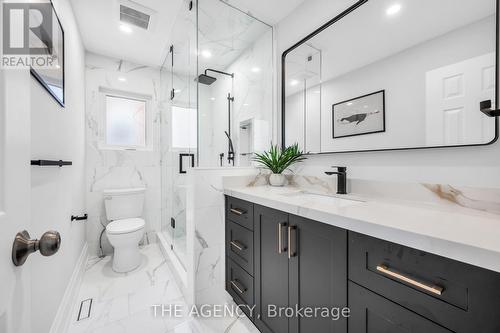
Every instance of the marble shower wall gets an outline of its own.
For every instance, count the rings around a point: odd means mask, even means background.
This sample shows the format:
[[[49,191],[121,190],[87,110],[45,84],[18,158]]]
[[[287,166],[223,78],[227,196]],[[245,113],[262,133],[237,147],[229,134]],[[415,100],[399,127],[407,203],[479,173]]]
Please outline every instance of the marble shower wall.
[[[115,188],[147,187],[143,216],[146,221],[146,234],[143,243],[154,242],[156,238],[155,231],[160,230],[161,195],[160,152],[160,111],[161,107],[160,92],[160,69],[135,64],[90,53],[86,53],[86,180],[87,211],[89,215],[87,223],[87,238],[89,245],[90,255],[99,255],[99,236],[107,223],[103,199],[103,189]],[[103,136],[102,111],[99,89],[100,87],[149,96],[151,97],[151,114],[153,122],[152,131],[153,139],[152,150],[137,151],[121,150],[104,150],[99,148],[99,140]],[[103,248],[106,255],[113,252],[104,232],[103,239]]]
[[[223,304],[231,298],[225,291],[224,285],[225,279],[224,275],[225,263],[225,217],[224,210],[225,202],[223,192],[223,177],[254,177],[259,171],[254,168],[198,168],[188,171],[187,203],[186,201],[188,237],[188,275],[189,285],[194,287],[194,304]]]
[[[243,166],[250,166],[249,157],[241,156],[241,152],[247,153],[240,143],[240,122],[253,121],[254,143],[254,151],[261,151],[269,148],[272,139],[273,115],[273,31],[270,29],[254,41],[233,63],[223,70],[229,73],[234,73],[234,80],[224,76],[217,75],[218,80],[210,86],[200,86],[200,113],[202,118],[217,119],[217,121],[202,123],[199,135],[203,138],[204,145],[200,150],[200,166],[212,167],[219,166],[219,153],[227,153],[227,139],[224,133],[228,128],[228,117],[227,96],[230,92],[234,97],[234,102],[232,106],[232,137],[236,154],[236,165]]]

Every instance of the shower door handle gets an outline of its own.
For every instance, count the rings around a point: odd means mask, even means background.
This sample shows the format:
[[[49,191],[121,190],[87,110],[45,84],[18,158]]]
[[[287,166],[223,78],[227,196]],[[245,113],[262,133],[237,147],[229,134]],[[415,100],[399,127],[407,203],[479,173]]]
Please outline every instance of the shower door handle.
[[[184,154],[179,154],[179,173],[182,174],[186,174],[187,172],[188,171],[184,169],[184,163],[183,165],[184,159],[185,157],[189,157],[191,161],[191,168],[194,168],[194,154],[186,154],[182,153]]]

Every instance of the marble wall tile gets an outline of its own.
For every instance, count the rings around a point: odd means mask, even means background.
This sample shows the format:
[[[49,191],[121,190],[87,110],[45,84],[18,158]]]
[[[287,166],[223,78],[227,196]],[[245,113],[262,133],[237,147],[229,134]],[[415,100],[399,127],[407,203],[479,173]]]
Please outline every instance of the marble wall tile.
[[[155,242],[154,231],[161,229],[161,178],[160,134],[161,90],[160,69],[139,65],[116,59],[108,58],[87,52],[86,59],[86,155],[87,183],[87,210],[89,217],[87,224],[87,239],[90,245],[91,255],[99,255],[99,236],[107,223],[102,194],[103,190],[113,188],[146,187],[145,201],[143,217],[146,221],[146,234],[144,238],[144,243]],[[153,122],[152,135],[152,150],[148,151],[107,150],[98,148],[104,134],[102,109],[99,91],[100,87],[138,94],[151,96],[151,110]],[[112,253],[112,248],[109,244],[104,233],[103,238],[104,255]],[[125,78],[125,82],[118,80],[119,76]]]
[[[198,168],[190,170],[188,174],[187,201],[186,205],[188,230],[193,230],[193,235],[188,234],[188,244],[192,244],[192,251],[188,257],[188,272],[193,282],[194,303],[199,304],[205,303],[212,304],[223,304],[228,298],[224,289],[225,253],[225,199],[222,191],[223,185],[223,178],[227,176],[241,176],[247,179],[259,172],[254,168]]]
[[[273,68],[272,45],[272,31],[269,27],[262,35],[256,37],[253,43],[247,44],[247,48],[241,52],[238,58],[223,70],[229,73],[234,73],[234,79],[222,77],[210,86],[200,86],[199,106],[203,121],[200,130],[200,135],[203,139],[203,145],[200,149],[200,167],[211,167],[220,166],[219,153],[225,153],[227,158],[227,138],[224,133],[228,128],[228,114],[227,97],[229,92],[234,98],[231,111],[231,135],[236,153],[236,166],[247,166],[251,164],[248,156],[241,156],[240,152],[249,153],[240,143],[240,122],[252,122],[254,135],[253,142],[253,151],[261,151],[269,147],[272,139],[273,107]],[[228,166],[227,159],[223,159],[223,165]]]

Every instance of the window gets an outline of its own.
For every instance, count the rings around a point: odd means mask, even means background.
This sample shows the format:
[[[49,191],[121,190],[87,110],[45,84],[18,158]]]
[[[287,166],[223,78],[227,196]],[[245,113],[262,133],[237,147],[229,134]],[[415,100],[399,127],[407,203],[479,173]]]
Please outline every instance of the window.
[[[197,114],[196,109],[172,106],[172,147],[175,149],[197,149]]]
[[[101,88],[103,99],[102,108],[103,106],[103,136],[101,140],[101,148],[106,149],[151,149],[149,133],[148,132],[151,127],[149,123],[149,112],[150,98],[138,96],[131,94],[108,91]]]

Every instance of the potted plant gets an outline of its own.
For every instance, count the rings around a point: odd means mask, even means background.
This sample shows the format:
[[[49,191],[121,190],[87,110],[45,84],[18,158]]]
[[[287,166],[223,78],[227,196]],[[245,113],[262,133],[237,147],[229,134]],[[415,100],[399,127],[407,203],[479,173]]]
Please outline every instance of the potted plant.
[[[261,154],[255,153],[253,160],[264,167],[269,169],[272,173],[269,178],[269,184],[272,186],[284,186],[286,183],[286,178],[283,172],[288,169],[294,164],[301,162],[306,159],[303,152],[299,148],[297,143],[282,150],[277,145],[271,146],[270,151],[266,151]]]

